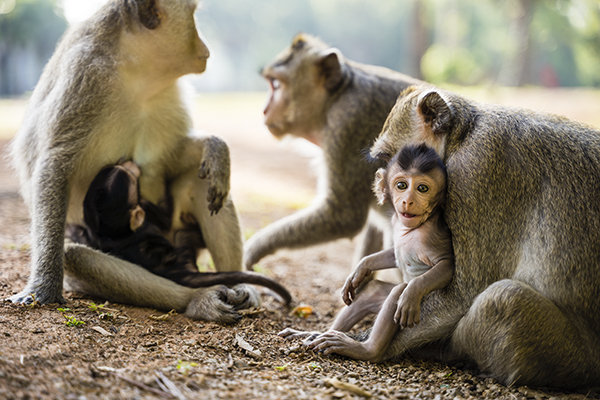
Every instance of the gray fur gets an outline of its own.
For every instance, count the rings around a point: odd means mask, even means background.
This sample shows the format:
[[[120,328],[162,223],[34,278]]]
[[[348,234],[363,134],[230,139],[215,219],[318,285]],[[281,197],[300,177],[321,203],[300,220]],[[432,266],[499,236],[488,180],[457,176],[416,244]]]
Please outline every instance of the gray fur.
[[[384,68],[360,64],[346,59],[337,49],[331,48],[316,38],[301,33],[294,40],[292,44],[263,69],[262,73],[265,78],[281,77],[288,84],[284,87],[290,97],[290,105],[281,114],[277,125],[269,125],[268,117],[266,122],[275,137],[290,134],[316,142],[323,150],[325,168],[320,173],[321,184],[318,196],[313,205],[266,227],[250,238],[245,245],[245,264],[248,269],[262,258],[283,248],[299,248],[357,235],[367,224],[364,241],[359,247],[358,259],[375,251],[381,250],[382,238],[381,228],[389,230],[389,226],[375,227],[367,223],[370,209],[382,211],[375,201],[370,189],[377,166],[367,160],[368,150],[379,133],[387,116],[400,92],[410,85],[420,82],[407,76]]]
[[[388,349],[388,359],[410,352],[413,356],[421,346],[450,338],[447,358],[468,358],[506,384],[574,388],[600,386],[600,301],[598,297],[600,280],[600,130],[557,116],[521,109],[476,103],[453,93],[424,87],[410,89],[400,97],[371,153],[375,156],[390,157],[405,143],[424,140],[438,151],[447,166],[448,182],[446,220],[451,231],[455,258],[455,276],[448,288],[433,292],[423,300],[421,323],[416,327],[399,331]]]
[[[192,0],[176,0],[161,2],[142,0],[112,0],[86,22],[70,29],[65,35],[45,69],[29,103],[23,125],[12,143],[12,155],[21,183],[21,191],[31,215],[32,255],[31,276],[25,289],[11,298],[13,302],[30,302],[32,292],[40,303],[64,303],[62,292],[65,258],[63,246],[65,222],[82,224],[82,201],[90,182],[102,167],[132,158],[141,168],[140,191],[144,198],[155,203],[166,201],[166,185],[170,185],[176,216],[183,211],[191,213],[201,225],[208,248],[219,271],[241,270],[242,266],[242,236],[235,207],[229,196],[230,159],[227,145],[215,136],[202,137],[191,135],[192,123],[176,80],[184,74],[204,72],[209,51],[197,34],[193,14],[196,2]],[[132,272],[135,266],[99,253],[90,253],[80,246],[68,247],[67,279],[78,277],[80,291],[93,295],[163,309],[185,309],[184,305],[190,298],[185,289],[150,275],[140,280]],[[211,294],[214,288],[195,291],[196,302],[209,310],[193,312],[201,319],[206,311],[209,319],[222,320],[229,311],[221,311],[223,298]],[[85,284],[86,277],[94,275],[106,265],[120,266],[106,272],[101,290]],[[173,231],[180,228],[179,218],[173,218]]]

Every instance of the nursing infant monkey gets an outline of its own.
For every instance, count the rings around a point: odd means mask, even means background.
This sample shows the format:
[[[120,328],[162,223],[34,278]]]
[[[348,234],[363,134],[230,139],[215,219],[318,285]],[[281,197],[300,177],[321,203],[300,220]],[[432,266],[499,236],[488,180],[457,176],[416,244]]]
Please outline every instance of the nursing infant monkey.
[[[305,342],[310,347],[325,354],[335,353],[358,359],[376,362],[382,360],[386,350],[398,327],[409,328],[420,322],[420,304],[423,297],[432,291],[446,287],[453,277],[453,261],[451,237],[444,220],[442,210],[444,203],[446,187],[445,167],[435,151],[424,144],[404,146],[392,159],[386,169],[378,169],[374,188],[380,204],[390,201],[395,209],[392,218],[394,247],[363,258],[354,271],[348,278],[342,290],[343,299],[348,306],[340,312],[329,331],[322,334],[301,332],[289,328],[281,332],[280,336],[292,338],[308,337]],[[368,339],[362,343],[343,334],[370,313],[378,314]],[[364,280],[375,270],[399,267],[405,282],[398,285],[376,280],[364,284]]]
[[[199,224],[192,214],[185,212],[178,216],[184,226],[173,233],[173,244],[163,236],[171,226],[172,210],[169,206],[173,201],[168,201],[166,206],[158,206],[140,197],[139,188],[140,169],[133,161],[127,161],[119,164],[107,166],[101,170],[91,183],[83,202],[83,214],[85,225],[70,224],[67,228],[66,236],[75,243],[80,243],[140,266],[155,274],[187,287],[206,287],[218,284],[232,285],[242,283],[251,283],[268,287],[277,292],[288,305],[292,298],[285,288],[274,280],[259,274],[240,271],[207,273],[198,271],[197,260],[199,251],[206,247]]]

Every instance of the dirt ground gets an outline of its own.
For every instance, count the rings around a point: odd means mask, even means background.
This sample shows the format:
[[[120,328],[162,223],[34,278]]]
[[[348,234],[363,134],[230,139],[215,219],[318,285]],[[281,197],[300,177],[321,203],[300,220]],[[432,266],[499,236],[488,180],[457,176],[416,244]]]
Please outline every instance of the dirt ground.
[[[325,330],[342,304],[338,291],[350,270],[354,243],[349,239],[297,251],[282,251],[261,261],[261,271],[283,283],[293,295],[295,303],[312,306],[313,314],[305,318],[294,315],[269,295],[263,295],[263,308],[249,312],[240,322],[232,326],[190,320],[180,315],[166,315],[159,311],[110,303],[67,292],[68,304],[29,307],[0,302],[0,399],[352,399],[356,398],[401,399],[415,398],[432,399],[583,399],[600,398],[600,392],[563,392],[541,388],[506,387],[481,373],[460,365],[452,366],[407,358],[394,363],[374,364],[333,356],[327,357],[305,350],[297,342],[280,339],[276,333],[287,327],[314,330]],[[194,105],[195,125],[223,136],[229,143],[233,160],[232,191],[247,236],[268,224],[307,205],[314,194],[315,182],[307,154],[315,150],[297,143],[282,144],[275,141],[261,124],[261,100],[255,95],[239,96],[207,96],[199,98]],[[7,298],[25,285],[29,272],[28,215],[17,193],[17,183],[5,161],[0,159],[0,297]],[[575,110],[572,116],[594,124],[600,100],[596,94],[563,92],[553,95],[533,91],[531,104]],[[7,114],[21,116],[23,102],[16,102]],[[490,98],[503,102],[505,95],[494,92]],[[586,107],[573,107],[578,99],[586,99]],[[588,107],[588,101],[596,101],[594,114]],[[522,102],[526,94],[509,97]],[[304,147],[303,155],[293,151],[294,147]],[[1,141],[0,151],[5,152],[6,141]],[[369,326],[367,321],[356,329],[363,330]]]

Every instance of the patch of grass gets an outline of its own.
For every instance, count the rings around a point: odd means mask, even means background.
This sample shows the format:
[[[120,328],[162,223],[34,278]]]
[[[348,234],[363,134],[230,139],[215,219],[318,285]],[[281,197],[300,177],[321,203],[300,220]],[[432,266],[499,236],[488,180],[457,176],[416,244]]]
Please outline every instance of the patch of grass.
[[[85,322],[80,320],[77,320],[75,316],[70,316],[62,315],[65,317],[66,321],[64,322],[67,326],[71,327],[75,326],[79,326],[85,324]]]
[[[180,360],[178,360],[177,370],[182,374],[184,375],[188,375],[194,368],[198,366],[198,364],[194,362],[188,362]]]
[[[71,309],[69,308],[63,307],[65,308],[57,308],[57,309],[62,315],[65,319],[64,324],[70,327],[74,327],[78,326],[86,324],[84,323],[86,322],[77,319],[75,316],[65,315],[65,313],[71,311]]]

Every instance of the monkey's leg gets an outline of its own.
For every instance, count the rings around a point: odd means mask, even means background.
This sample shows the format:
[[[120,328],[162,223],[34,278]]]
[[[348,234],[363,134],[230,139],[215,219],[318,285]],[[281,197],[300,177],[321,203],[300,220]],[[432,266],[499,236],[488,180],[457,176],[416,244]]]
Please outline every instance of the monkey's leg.
[[[503,280],[493,284],[477,297],[470,309],[458,325],[452,337],[451,350],[459,356],[467,356],[478,364],[481,369],[488,371],[508,385],[525,383],[532,386],[544,386],[571,388],[580,388],[598,384],[600,377],[600,362],[598,356],[597,341],[582,327],[577,327],[555,304],[525,283],[512,280]]]
[[[396,285],[378,280],[374,280],[367,283],[360,292],[357,293],[357,297],[350,305],[343,308],[336,318],[330,329],[335,331],[346,332],[350,330],[353,326],[369,315],[378,314],[389,295]]]
[[[357,297],[350,306],[344,307],[337,316],[333,324],[330,329],[330,331],[346,332],[368,315],[379,313],[383,304],[395,285],[390,283],[375,280],[367,283],[360,292],[357,293]],[[278,333],[278,335],[287,339],[304,339],[303,344],[308,346],[318,337],[323,333],[315,331],[301,331],[290,328],[286,328]]]
[[[327,331],[314,339],[308,346],[316,351],[322,352],[326,355],[333,354],[337,354],[360,360],[375,362],[381,361],[386,350],[391,340],[398,328],[398,324],[394,322],[394,317],[398,304],[399,298],[406,286],[406,283],[400,285],[396,285],[389,293],[377,317],[373,327],[367,340],[362,342],[357,341],[351,338],[342,332],[334,330]]]
[[[179,215],[183,212],[191,213],[199,223],[203,236],[217,271],[242,271],[243,243],[241,230],[236,209],[230,197],[226,198],[222,207],[218,213],[212,215],[208,207],[208,197],[209,183],[205,180],[199,179],[196,170],[191,170],[177,178],[170,187],[174,205],[173,231],[183,228]]]
[[[115,302],[167,311],[174,309],[179,312],[184,312],[190,318],[207,320],[225,323],[232,323],[241,317],[234,309],[240,301],[244,301],[236,291],[223,286],[215,286],[208,288],[193,289],[178,285],[171,281],[149,272],[143,268],[81,245],[71,244],[65,246],[65,282],[68,289]]]

